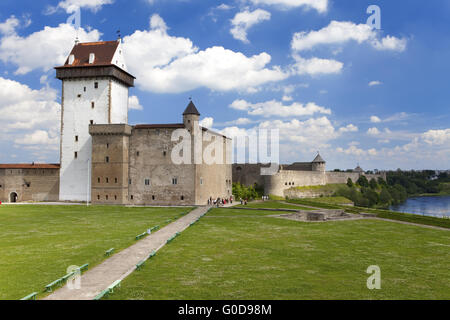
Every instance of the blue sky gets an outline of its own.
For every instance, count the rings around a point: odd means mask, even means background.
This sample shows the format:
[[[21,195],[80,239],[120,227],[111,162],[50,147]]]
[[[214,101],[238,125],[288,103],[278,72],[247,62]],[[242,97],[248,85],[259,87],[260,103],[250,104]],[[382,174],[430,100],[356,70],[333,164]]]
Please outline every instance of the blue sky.
[[[450,2],[443,0],[425,1],[329,0],[237,0],[232,1],[170,0],[68,0],[54,1],[2,0],[0,9],[0,162],[58,162],[60,83],[51,67],[61,64],[71,49],[77,33],[73,27],[65,24],[75,5],[81,6],[81,29],[78,33],[81,41],[116,40],[116,30],[121,29],[129,71],[137,77],[136,87],[130,90],[133,101],[129,116],[129,123],[172,123],[181,121],[181,115],[191,96],[202,114],[203,124],[228,135],[244,134],[253,128],[278,128],[280,132],[280,158],[282,162],[311,161],[318,150],[328,162],[328,169],[355,167],[358,162],[365,169],[450,169],[449,81],[450,61]],[[381,31],[366,26],[368,5],[378,5],[381,10]]]

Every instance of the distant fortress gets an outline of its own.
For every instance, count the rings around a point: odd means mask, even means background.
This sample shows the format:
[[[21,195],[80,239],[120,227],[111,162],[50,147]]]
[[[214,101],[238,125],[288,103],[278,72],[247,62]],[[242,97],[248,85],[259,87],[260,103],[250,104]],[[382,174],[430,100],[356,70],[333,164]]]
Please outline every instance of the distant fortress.
[[[238,182],[247,186],[256,184],[263,187],[265,195],[273,195],[282,197],[291,196],[295,193],[294,187],[317,186],[332,184],[345,184],[349,178],[355,183],[361,175],[365,175],[368,180],[381,178],[386,179],[386,173],[372,174],[366,174],[359,165],[351,172],[326,172],[326,161],[318,154],[312,162],[297,162],[287,165],[279,165],[276,175],[261,175],[261,168],[267,166],[262,164],[233,164],[232,174],[233,176],[233,182]]]

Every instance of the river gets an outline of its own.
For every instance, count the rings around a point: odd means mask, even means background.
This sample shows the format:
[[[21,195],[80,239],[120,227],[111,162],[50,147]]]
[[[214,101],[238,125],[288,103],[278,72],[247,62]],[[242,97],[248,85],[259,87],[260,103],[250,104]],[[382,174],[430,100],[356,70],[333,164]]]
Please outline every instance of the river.
[[[405,202],[399,205],[391,206],[389,210],[400,212],[416,214],[441,217],[444,216],[450,216],[450,196],[438,196],[436,197],[418,197],[410,198]]]

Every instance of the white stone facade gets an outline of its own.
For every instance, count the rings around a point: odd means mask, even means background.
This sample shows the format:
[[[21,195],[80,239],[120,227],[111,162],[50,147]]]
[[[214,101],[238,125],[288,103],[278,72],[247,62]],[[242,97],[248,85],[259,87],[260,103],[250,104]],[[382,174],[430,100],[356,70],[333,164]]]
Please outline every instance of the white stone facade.
[[[89,79],[79,79],[63,80],[61,143],[60,197],[60,201],[90,201],[90,187],[88,183],[90,179],[88,167],[91,158],[92,142],[89,132],[89,124],[126,124],[128,120],[128,87],[113,79],[103,78],[93,78]]]

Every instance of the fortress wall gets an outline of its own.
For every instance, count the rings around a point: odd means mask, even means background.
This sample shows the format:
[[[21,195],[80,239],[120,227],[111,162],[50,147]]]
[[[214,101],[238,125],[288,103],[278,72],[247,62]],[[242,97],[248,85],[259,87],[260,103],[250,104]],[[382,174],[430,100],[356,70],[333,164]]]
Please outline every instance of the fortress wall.
[[[342,184],[347,183],[348,178],[351,178],[354,183],[359,179],[360,175],[365,175],[366,177],[369,181],[373,178],[377,181],[379,177],[381,177],[386,180],[386,175],[384,174],[361,174],[357,172],[327,172],[326,174],[327,184]]]
[[[232,164],[232,175],[233,183],[241,183],[242,185],[249,186],[254,185],[255,183],[262,187],[265,183],[264,176],[261,176],[261,170],[262,164]]]
[[[0,202],[10,202],[10,194],[13,192],[17,193],[18,197],[17,202],[27,201],[34,201],[38,202],[47,201],[59,201],[59,169],[0,169]]]
[[[210,133],[216,138],[210,140],[212,142],[203,141],[202,145],[204,154],[208,147],[215,143],[215,139],[219,139],[222,142],[223,152],[221,161],[223,164],[214,163],[210,164],[206,163],[204,158],[203,163],[195,166],[195,198],[195,204],[201,205],[205,205],[210,197],[213,199],[222,198],[229,198],[232,194],[232,166],[226,162],[231,158],[232,146],[231,140],[225,138],[210,131]]]
[[[173,163],[171,157],[171,152],[176,143],[171,141],[172,134],[175,129],[170,128],[152,129],[138,129],[134,128],[130,137],[129,158],[129,178],[131,183],[129,185],[129,204],[142,205],[190,205],[195,204],[195,192],[194,188],[195,176],[195,164],[182,164],[178,165]],[[150,185],[145,185],[145,179],[150,180]],[[173,179],[177,180],[177,184],[173,184]]]
[[[286,171],[282,170],[275,175],[265,177],[265,191],[266,195],[274,195],[283,197],[285,196],[284,191],[287,189],[298,186],[303,186],[326,185],[326,176],[324,172],[310,171]]]

